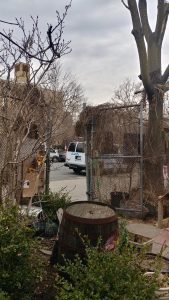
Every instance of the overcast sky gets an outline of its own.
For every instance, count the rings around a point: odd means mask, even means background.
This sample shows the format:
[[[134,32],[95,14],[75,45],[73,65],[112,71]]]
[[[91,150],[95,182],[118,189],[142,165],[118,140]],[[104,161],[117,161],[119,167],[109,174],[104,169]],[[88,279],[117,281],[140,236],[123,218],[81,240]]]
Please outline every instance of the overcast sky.
[[[64,56],[61,60],[64,70],[69,71],[74,74],[77,80],[82,86],[86,97],[89,103],[95,104],[110,101],[113,90],[119,86],[127,77],[137,81],[139,70],[139,66],[135,42],[131,33],[132,27],[129,12],[122,4],[120,0],[73,0],[65,22],[64,38],[71,41],[72,52],[68,56]],[[47,29],[47,23],[57,24],[55,20],[56,16],[55,11],[58,10],[62,13],[65,5],[69,3],[69,0],[1,0],[0,18],[4,20],[13,21],[15,17],[23,17],[28,24],[30,15],[34,16],[38,15],[40,18],[40,23],[42,31]],[[169,26],[166,33],[166,37],[163,50],[163,60],[164,68],[169,62],[169,57],[168,53],[169,43],[169,37],[167,41]],[[151,25],[154,25],[156,10],[156,0],[147,0],[149,5],[149,12],[151,16]]]

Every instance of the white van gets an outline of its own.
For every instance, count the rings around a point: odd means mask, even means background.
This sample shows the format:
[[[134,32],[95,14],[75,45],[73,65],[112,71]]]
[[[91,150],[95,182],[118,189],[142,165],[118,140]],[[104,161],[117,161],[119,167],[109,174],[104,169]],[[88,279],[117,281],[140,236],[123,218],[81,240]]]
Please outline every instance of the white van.
[[[76,142],[71,142],[68,147],[68,149],[66,153],[66,159],[65,166],[69,167],[71,169],[77,174],[79,174],[81,171],[86,170],[85,155],[85,142],[80,142],[74,141]]]

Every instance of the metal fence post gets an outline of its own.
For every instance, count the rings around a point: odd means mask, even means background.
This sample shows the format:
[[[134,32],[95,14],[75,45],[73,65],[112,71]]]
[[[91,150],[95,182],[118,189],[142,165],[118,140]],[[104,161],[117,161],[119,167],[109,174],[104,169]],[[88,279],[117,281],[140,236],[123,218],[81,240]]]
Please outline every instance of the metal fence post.
[[[140,103],[140,202],[142,214],[142,218],[143,216],[143,99]]]
[[[89,147],[88,149],[89,145],[88,136],[89,129],[88,125],[86,125],[85,132],[86,150],[85,153],[86,170],[86,181],[87,191],[86,190],[87,197],[88,202],[90,199],[90,173],[89,158]]]
[[[50,146],[51,138],[52,127],[51,116],[51,108],[52,107],[48,106],[48,114],[47,119],[46,136],[46,170],[45,187],[45,194],[49,194],[49,190],[50,176],[50,154],[49,150],[51,145]]]

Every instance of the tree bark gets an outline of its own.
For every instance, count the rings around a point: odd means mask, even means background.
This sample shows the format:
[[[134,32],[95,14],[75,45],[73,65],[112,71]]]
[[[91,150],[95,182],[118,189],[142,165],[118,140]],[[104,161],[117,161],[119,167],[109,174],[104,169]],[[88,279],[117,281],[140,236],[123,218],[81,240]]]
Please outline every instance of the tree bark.
[[[158,196],[163,195],[164,191],[163,172],[163,166],[165,158],[165,143],[163,125],[163,94],[157,90],[156,90],[154,95],[151,101],[149,101],[149,114],[148,125],[145,144],[144,163],[145,168],[144,169],[144,182],[145,194],[148,201],[151,202],[155,202]]]

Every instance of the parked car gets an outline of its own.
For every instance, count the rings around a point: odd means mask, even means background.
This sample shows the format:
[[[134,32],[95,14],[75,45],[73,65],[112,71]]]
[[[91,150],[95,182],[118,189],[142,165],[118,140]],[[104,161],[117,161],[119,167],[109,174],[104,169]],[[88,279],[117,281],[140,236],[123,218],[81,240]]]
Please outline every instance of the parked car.
[[[54,163],[59,161],[59,153],[58,149],[56,149],[50,148],[49,151],[49,156],[51,161],[54,162]]]
[[[50,155],[50,159],[53,163],[60,162],[65,162],[66,157],[66,153],[63,149],[59,148],[61,149],[54,148],[50,148],[49,151]]]
[[[59,155],[59,161],[61,162],[65,162],[66,160],[66,151],[62,149],[58,149]]]
[[[75,141],[76,142],[71,142],[68,147],[68,149],[66,153],[66,159],[65,166],[69,167],[69,169],[71,169],[77,174],[79,174],[81,171],[86,170],[85,155],[85,142],[81,142]]]

